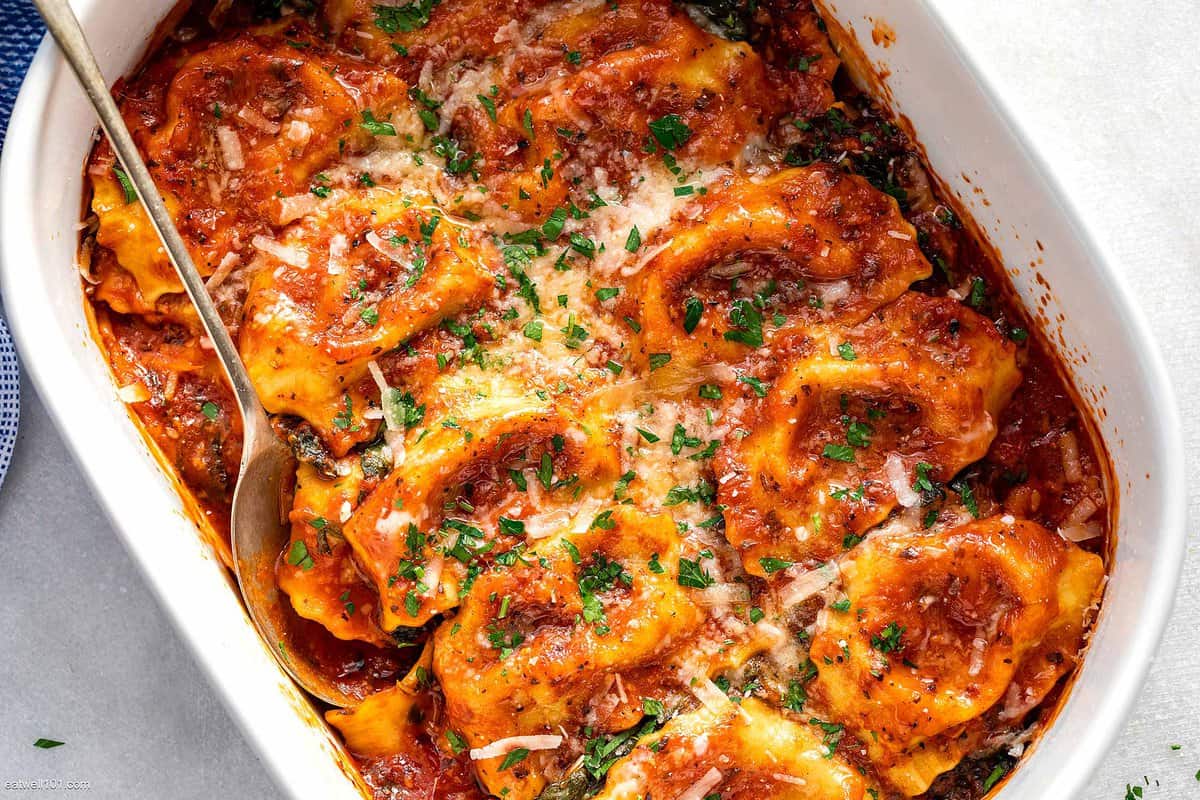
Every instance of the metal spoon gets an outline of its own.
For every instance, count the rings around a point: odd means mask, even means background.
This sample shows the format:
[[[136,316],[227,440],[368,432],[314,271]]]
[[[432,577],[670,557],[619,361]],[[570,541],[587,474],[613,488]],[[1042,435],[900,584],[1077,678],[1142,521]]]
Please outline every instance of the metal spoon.
[[[334,706],[349,706],[356,702],[291,648],[284,649],[286,608],[275,581],[274,564],[290,536],[280,511],[285,479],[290,476],[294,458],[286,445],[277,438],[231,338],[146,167],[110,93],[85,36],[67,0],[33,0],[51,33],[76,75],[98,115],[101,124],[132,183],[201,320],[232,386],[243,419],[244,439],[239,475],[232,506],[231,533],[235,570],[244,602],[253,622],[276,661],[305,691]]]

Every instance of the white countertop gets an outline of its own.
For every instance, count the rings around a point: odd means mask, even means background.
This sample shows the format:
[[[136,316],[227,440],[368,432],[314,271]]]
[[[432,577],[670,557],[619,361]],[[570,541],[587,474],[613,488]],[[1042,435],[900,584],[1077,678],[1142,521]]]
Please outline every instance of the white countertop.
[[[0,498],[0,673],[0,796],[26,793],[4,788],[7,781],[46,779],[89,782],[91,798],[275,798],[278,792],[203,678],[121,547],[33,392],[24,386],[21,436]],[[1200,16],[1199,0],[934,0],[1074,195],[1089,228],[1127,274],[1165,354],[1181,402],[1190,473],[1200,478],[1200,421],[1190,412],[1200,404],[1200,319],[1191,304],[1200,293]],[[1127,783],[1143,783],[1145,800],[1200,798],[1200,658],[1195,657],[1200,623],[1200,538],[1193,531],[1177,608],[1149,680],[1125,733],[1081,800],[1122,800]],[[1200,519],[1200,480],[1189,497],[1190,519]],[[38,737],[64,740],[67,745],[47,751],[31,746]]]

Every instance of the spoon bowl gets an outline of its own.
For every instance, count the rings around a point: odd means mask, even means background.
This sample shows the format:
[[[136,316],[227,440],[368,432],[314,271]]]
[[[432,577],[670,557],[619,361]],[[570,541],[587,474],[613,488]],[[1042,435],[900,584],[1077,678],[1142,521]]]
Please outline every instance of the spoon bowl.
[[[286,620],[293,613],[275,580],[275,565],[290,539],[285,505],[296,463],[292,452],[274,433],[264,414],[253,428],[247,426],[237,484],[235,489],[231,517],[231,533],[235,572],[245,605],[257,630],[280,664],[298,684],[315,697],[332,706],[343,707],[354,705],[357,701],[337,686],[289,643]]]

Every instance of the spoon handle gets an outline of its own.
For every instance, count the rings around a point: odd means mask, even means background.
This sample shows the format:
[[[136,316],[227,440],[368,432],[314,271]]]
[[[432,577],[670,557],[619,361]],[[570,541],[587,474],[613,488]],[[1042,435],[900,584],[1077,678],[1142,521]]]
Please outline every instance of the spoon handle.
[[[247,436],[270,430],[265,413],[234,343],[207,291],[205,285],[135,144],[111,95],[82,29],[67,0],[32,0],[78,79],[98,115],[101,125],[126,172],[191,300],[230,380],[244,421]]]

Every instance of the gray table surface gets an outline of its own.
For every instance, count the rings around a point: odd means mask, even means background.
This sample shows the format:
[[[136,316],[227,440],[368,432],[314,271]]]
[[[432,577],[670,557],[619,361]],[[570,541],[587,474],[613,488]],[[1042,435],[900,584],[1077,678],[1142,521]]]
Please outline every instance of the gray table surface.
[[[204,679],[134,568],[30,387],[23,386],[23,430],[0,501],[0,795],[25,793],[5,786],[8,781],[43,779],[90,782],[89,796],[108,798],[275,798],[280,794]],[[1200,104],[1194,86],[1200,75],[1200,4],[1195,0],[1124,2],[1116,0],[935,0],[1078,200],[1086,222],[1129,276],[1171,368],[1182,407],[1190,474],[1200,478],[1200,424],[1192,412],[1200,400],[1200,366],[1195,358],[1200,322],[1192,307],[1200,274],[1200,149]],[[1200,797],[1200,660],[1195,656],[1200,625],[1200,539],[1193,532],[1176,612],[1140,701],[1121,739],[1082,797],[1088,800],[1121,800],[1129,783],[1143,783],[1146,800]],[[31,747],[38,736],[64,740],[67,745],[47,751]],[[1190,520],[1200,518],[1200,487],[1189,496]],[[897,13],[903,2],[883,3]]]

